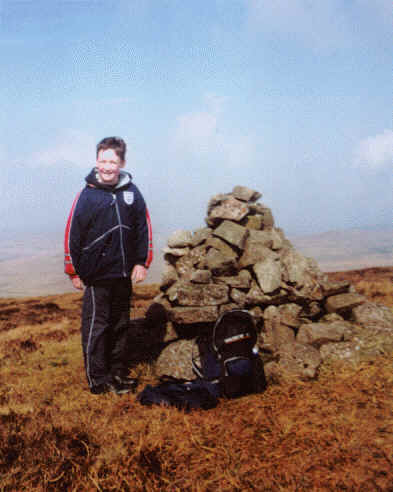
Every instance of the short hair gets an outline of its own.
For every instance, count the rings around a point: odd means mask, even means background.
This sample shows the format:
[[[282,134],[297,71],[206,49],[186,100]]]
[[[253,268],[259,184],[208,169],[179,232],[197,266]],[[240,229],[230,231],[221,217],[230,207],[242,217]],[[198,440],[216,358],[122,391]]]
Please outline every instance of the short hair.
[[[112,149],[120,159],[124,162],[125,160],[126,149],[127,149],[125,141],[119,137],[106,137],[100,141],[97,145],[96,150],[96,159],[100,151],[105,150]]]

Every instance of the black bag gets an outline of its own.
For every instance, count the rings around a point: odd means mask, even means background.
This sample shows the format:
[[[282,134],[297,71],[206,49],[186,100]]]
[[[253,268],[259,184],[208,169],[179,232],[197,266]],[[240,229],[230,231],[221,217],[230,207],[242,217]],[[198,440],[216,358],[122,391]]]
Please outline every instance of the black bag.
[[[198,349],[197,355],[193,354],[192,363],[194,372],[198,377],[207,382],[213,387],[216,397],[225,396],[229,398],[236,398],[247,394],[261,392],[266,388],[266,380],[262,362],[258,355],[257,342],[257,333],[255,323],[251,314],[245,310],[236,309],[223,313],[217,321],[210,336],[201,336],[196,342]]]
[[[155,386],[147,385],[142,392],[138,394],[137,399],[141,404],[149,406],[155,404],[169,406],[174,406],[187,412],[196,409],[200,409],[207,410],[216,407],[218,403],[218,399],[209,390],[209,385],[203,381],[198,379],[190,381],[189,380],[179,379],[169,376],[162,376],[160,384]]]

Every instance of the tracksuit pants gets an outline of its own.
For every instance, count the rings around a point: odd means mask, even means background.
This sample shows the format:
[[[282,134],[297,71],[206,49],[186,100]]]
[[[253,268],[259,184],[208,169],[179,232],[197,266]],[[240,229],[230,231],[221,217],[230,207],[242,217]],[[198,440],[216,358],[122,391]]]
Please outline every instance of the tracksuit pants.
[[[95,285],[87,286],[84,292],[82,311],[82,324],[81,329],[84,360],[87,379],[90,388],[111,381],[113,373],[124,372],[124,351],[126,346],[125,342],[129,325],[130,315],[130,302],[132,287],[130,279],[117,278],[99,282]]]

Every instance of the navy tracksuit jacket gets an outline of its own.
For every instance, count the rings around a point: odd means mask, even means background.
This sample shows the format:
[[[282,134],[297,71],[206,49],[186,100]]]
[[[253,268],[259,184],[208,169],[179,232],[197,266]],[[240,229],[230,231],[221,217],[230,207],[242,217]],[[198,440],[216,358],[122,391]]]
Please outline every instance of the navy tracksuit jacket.
[[[65,273],[71,276],[78,275],[86,286],[83,299],[82,318],[82,342],[87,378],[90,387],[110,381],[113,373],[122,370],[122,339],[128,328],[130,308],[131,284],[130,275],[134,266],[140,264],[148,268],[152,260],[152,238],[150,218],[143,197],[138,189],[132,182],[131,175],[121,170],[118,184],[114,186],[103,185],[99,182],[95,167],[86,178],[86,186],[75,199],[67,222],[65,234]]]

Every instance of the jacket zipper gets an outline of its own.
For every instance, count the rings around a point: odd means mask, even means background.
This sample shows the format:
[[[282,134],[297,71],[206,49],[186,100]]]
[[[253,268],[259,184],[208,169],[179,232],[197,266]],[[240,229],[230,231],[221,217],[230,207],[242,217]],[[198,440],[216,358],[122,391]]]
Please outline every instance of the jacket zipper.
[[[121,252],[123,263],[123,277],[127,277],[125,270],[125,254],[123,240],[123,235],[122,226],[119,208],[116,194],[112,193],[113,198],[115,205],[118,221],[120,228],[120,242]]]

